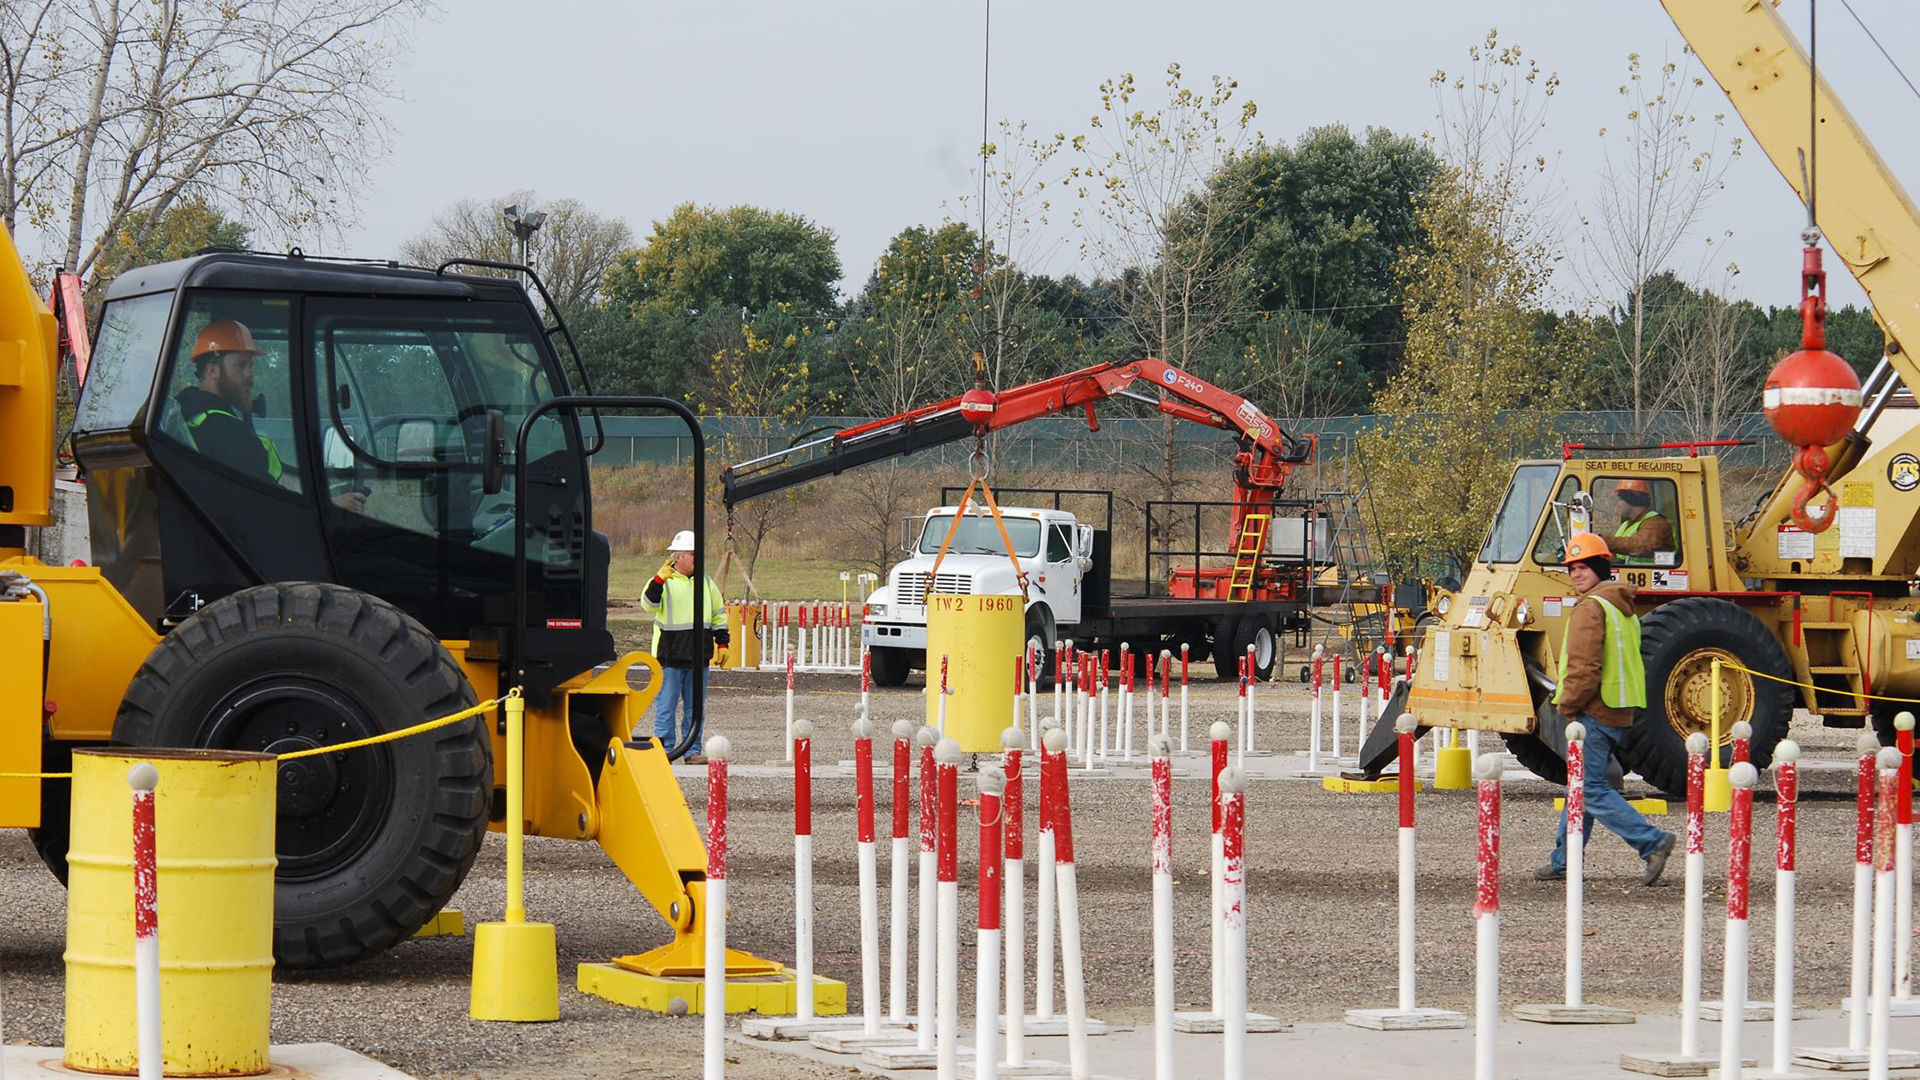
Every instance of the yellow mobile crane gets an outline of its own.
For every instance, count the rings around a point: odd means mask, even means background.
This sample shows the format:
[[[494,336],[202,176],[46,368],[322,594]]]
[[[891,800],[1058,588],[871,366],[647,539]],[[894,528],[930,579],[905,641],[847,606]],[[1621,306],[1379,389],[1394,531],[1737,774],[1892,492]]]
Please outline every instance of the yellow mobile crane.
[[[472,265],[536,276],[517,266],[451,263],[436,268],[223,251],[129,271],[106,288],[71,444],[86,490],[92,565],[51,566],[27,554],[29,530],[51,525],[58,325],[32,288],[9,236],[0,230],[0,650],[11,666],[0,686],[0,772],[30,776],[0,779],[0,826],[27,827],[48,866],[65,878],[67,781],[29,778],[35,771],[64,772],[74,747],[93,744],[219,748],[288,753],[389,734],[518,689],[526,698],[524,830],[534,835],[598,841],[670,925],[670,943],[613,963],[639,980],[699,974],[706,921],[704,846],[668,762],[685,749],[629,737],[652,699],[660,667],[645,653],[618,655],[606,626],[608,543],[593,527],[589,465],[600,410],[643,407],[677,412],[698,438],[697,420],[677,401],[594,397],[564,324],[545,325],[526,288],[510,279],[459,272]],[[505,828],[504,720],[496,713],[356,750],[286,761],[279,769],[274,950],[279,963],[302,967],[345,964],[380,952],[418,930],[460,886],[487,830]],[[773,973],[779,965],[730,952],[729,971]],[[645,668],[656,681],[636,691],[627,677]],[[697,550],[702,546],[698,492],[691,500]]]
[[[1818,87],[1818,227],[1870,297],[1887,349],[1864,387],[1867,405],[1850,433],[1825,449],[1830,498],[1824,531],[1799,527],[1809,479],[1791,469],[1753,512],[1735,522],[1722,497],[1718,460],[1709,454],[1649,458],[1576,456],[1519,463],[1464,588],[1440,607],[1404,706],[1423,724],[1498,732],[1521,761],[1544,778],[1564,782],[1563,735],[1551,704],[1558,653],[1574,590],[1559,561],[1567,539],[1578,526],[1613,534],[1615,496],[1622,488],[1643,490],[1673,527],[1673,548],[1631,561],[1618,571],[1637,587],[1648,700],[1623,746],[1623,763],[1669,794],[1685,792],[1685,736],[1708,731],[1712,662],[1717,658],[1800,686],[1723,669],[1721,740],[1736,720],[1753,725],[1752,757],[1763,768],[1798,706],[1832,726],[1890,728],[1892,710],[1868,699],[1868,693],[1920,698],[1920,604],[1907,585],[1920,571],[1920,430],[1909,430],[1877,446],[1865,434],[1897,387],[1920,387],[1920,367],[1903,346],[1920,332],[1920,213],[1824,80]],[[1807,151],[1812,65],[1770,4],[1756,0],[1662,0],[1672,20],[1783,176],[1807,199],[1801,155]],[[1392,716],[1371,735],[1361,764],[1375,773],[1391,758]]]

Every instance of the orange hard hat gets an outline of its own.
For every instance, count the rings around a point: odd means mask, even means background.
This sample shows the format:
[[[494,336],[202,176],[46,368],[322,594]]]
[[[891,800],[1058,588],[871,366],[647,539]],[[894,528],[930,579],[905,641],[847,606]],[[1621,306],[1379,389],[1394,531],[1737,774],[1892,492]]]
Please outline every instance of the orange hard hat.
[[[1563,561],[1567,565],[1597,557],[1610,558],[1611,552],[1605,540],[1599,535],[1589,532],[1581,532],[1574,535],[1568,543]]]
[[[1626,479],[1618,482],[1615,488],[1616,494],[1630,492],[1634,492],[1650,496],[1651,490],[1648,481],[1641,479]]]
[[[213,321],[198,333],[191,356],[196,363],[212,354],[232,352],[262,355],[263,351],[257,348],[252,333],[246,325],[236,320],[229,319]]]

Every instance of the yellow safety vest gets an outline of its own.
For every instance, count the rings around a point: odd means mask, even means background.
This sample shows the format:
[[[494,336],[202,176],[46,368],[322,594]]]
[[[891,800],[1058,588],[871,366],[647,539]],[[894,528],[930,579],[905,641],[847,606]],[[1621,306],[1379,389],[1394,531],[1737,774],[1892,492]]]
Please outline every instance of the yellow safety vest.
[[[268,436],[255,432],[255,436],[262,445],[267,456],[268,476],[277,482],[283,476],[283,465],[277,451],[277,447]],[[239,422],[245,423],[237,414],[225,409],[214,408],[206,410],[186,421],[186,425],[191,437],[191,432],[198,428],[211,416],[217,415],[229,417]],[[194,446],[198,449],[197,439]]]
[[[661,601],[656,605],[648,602],[643,591],[641,598],[643,609],[657,611],[650,651],[658,656],[663,632],[694,630],[693,578],[676,573],[663,581]],[[708,630],[724,629],[727,625],[727,612],[719,589],[710,576],[705,579],[704,616]]]
[[[1650,520],[1662,516],[1651,511],[1630,522],[1622,522],[1613,534],[1617,538],[1633,537],[1643,524]],[[1649,554],[1629,555],[1624,553],[1617,561],[1624,565],[1654,565],[1654,558]]]
[[[1646,679],[1641,653],[1641,628],[1638,616],[1623,614],[1611,603],[1596,596],[1581,598],[1599,604],[1605,616],[1605,638],[1602,651],[1601,698],[1606,705],[1615,708],[1640,708],[1646,706]],[[1567,642],[1564,635],[1559,658],[1558,681],[1563,688],[1566,680],[1567,662]],[[1560,690],[1556,687],[1554,704],[1560,703]]]

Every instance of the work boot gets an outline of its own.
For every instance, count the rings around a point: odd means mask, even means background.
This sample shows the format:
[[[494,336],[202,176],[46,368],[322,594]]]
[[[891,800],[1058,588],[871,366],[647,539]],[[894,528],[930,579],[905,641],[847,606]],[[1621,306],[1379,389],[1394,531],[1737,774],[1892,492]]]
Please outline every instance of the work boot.
[[[696,752],[687,755],[682,760],[682,764],[693,765],[702,765],[706,764],[708,760],[703,753]]]
[[[1550,863],[1537,868],[1533,872],[1534,879],[1540,881],[1560,881],[1565,879],[1566,875],[1564,868],[1555,868]]]
[[[1650,886],[1656,884],[1663,872],[1669,856],[1675,845],[1676,839],[1675,834],[1663,832],[1661,840],[1653,852],[1645,857],[1646,868],[1643,874],[1643,885]]]

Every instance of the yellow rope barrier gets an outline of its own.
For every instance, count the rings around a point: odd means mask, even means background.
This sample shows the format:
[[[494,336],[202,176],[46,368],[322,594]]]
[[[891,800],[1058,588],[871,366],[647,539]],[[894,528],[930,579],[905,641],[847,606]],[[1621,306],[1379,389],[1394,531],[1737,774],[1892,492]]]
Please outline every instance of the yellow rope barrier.
[[[287,761],[342,752],[399,740],[448,726],[487,712],[508,699],[516,699],[522,696],[519,687],[514,687],[501,697],[494,698],[453,714],[429,720],[398,730],[326,747],[318,747],[277,755],[276,760]],[[0,779],[71,779],[72,772],[43,773],[39,772],[0,772]]]
[[[1800,688],[1827,693],[1852,693],[1828,687],[1821,687],[1775,676],[1746,668],[1735,661],[1721,661],[1724,668],[1745,673],[1764,679]],[[1861,693],[1857,695],[1865,700],[1915,704],[1920,704],[1920,699],[1875,694]]]

